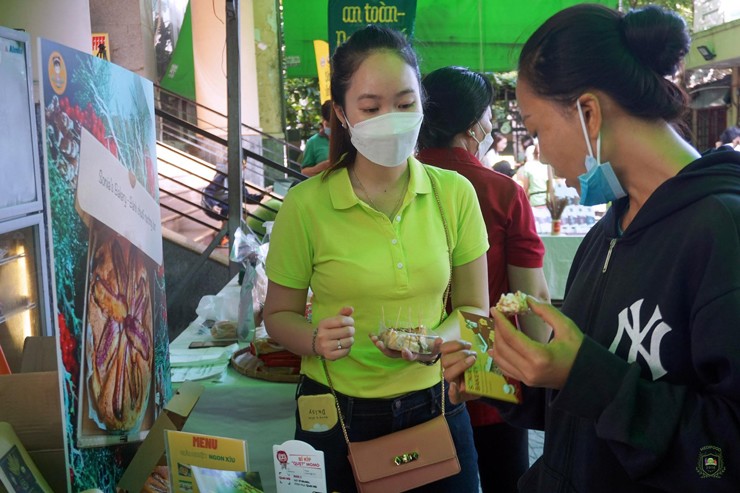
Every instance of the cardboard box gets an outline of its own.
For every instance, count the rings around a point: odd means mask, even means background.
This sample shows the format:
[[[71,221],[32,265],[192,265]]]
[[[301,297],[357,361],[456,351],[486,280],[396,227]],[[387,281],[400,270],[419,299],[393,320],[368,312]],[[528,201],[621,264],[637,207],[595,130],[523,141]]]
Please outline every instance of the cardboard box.
[[[183,427],[204,389],[202,385],[187,380],[176,390],[175,394],[157,418],[146,438],[140,446],[117,486],[118,491],[134,493],[140,492],[150,474],[156,466],[166,465],[165,446],[165,430],[181,431]]]
[[[16,434],[43,476],[55,492],[67,492],[67,477],[65,461],[62,421],[58,375],[56,371],[21,373],[0,376],[0,420],[11,424]],[[5,492],[4,488],[0,484],[0,492]]]
[[[68,474],[65,460],[62,411],[58,371],[33,371],[35,370],[56,367],[56,342],[54,337],[36,337],[27,339],[24,345],[22,368],[30,371],[0,376],[0,420],[11,424],[16,434],[43,476],[55,492],[67,491]],[[150,473],[156,465],[166,465],[164,432],[168,429],[181,430],[204,389],[202,385],[191,382],[184,382],[155,422],[147,437],[139,448],[118,486],[132,492],[140,492]],[[6,493],[4,488],[0,483],[0,493]]]
[[[28,336],[24,341],[21,368],[21,373],[42,372],[55,372],[58,370],[57,361],[57,353],[56,338],[51,336]]]
[[[50,487],[14,431],[12,425],[6,422],[0,422],[0,482],[6,488],[18,493],[26,491],[32,491],[42,493],[53,493]]]
[[[61,399],[57,366],[57,352],[55,336],[35,336],[25,338],[21,364],[21,373],[0,376],[0,400],[3,404],[0,408],[0,420],[10,423],[19,439],[53,491],[67,491],[67,470],[65,461]],[[5,489],[0,484],[0,493],[5,493]]]

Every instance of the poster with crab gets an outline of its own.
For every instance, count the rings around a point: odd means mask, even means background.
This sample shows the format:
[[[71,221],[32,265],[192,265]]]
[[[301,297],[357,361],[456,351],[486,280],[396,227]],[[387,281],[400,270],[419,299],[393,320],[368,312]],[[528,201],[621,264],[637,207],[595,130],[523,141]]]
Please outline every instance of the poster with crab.
[[[54,295],[59,338],[60,374],[65,423],[65,439],[71,492],[92,488],[112,492],[135,451],[135,442],[142,441],[171,394],[166,306],[156,161],[153,86],[149,81],[103,59],[42,39],[40,45],[43,126],[49,220],[51,225]]]

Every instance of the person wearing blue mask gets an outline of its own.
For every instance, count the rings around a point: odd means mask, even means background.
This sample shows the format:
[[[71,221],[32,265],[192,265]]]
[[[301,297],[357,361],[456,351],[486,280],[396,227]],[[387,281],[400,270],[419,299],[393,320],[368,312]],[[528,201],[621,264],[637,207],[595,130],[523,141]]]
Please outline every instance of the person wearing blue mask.
[[[517,99],[526,129],[539,138],[543,158],[570,186],[579,187],[584,204],[612,202],[607,214],[586,234],[570,270],[562,312],[529,296],[528,307],[554,329],[549,343],[534,341],[494,310],[495,344],[490,353],[503,373],[523,382],[523,402],[520,406],[493,403],[512,424],[545,429],[544,454],[519,481],[519,491],[540,493],[557,491],[613,493],[696,492],[736,492],[740,483],[740,425],[740,261],[740,154],[724,146],[701,155],[675,131],[687,110],[687,95],[670,80],[688,51],[690,41],[685,23],[676,13],[654,6],[622,13],[600,5],[581,4],[558,12],[539,27],[524,45],[520,56]],[[450,397],[454,402],[470,399],[461,376],[476,358],[464,342],[448,341],[442,346],[444,375],[451,383]]]
[[[606,204],[627,195],[609,162],[601,162],[601,133],[596,140],[596,157],[594,154],[588,134],[583,111],[579,99],[576,103],[581,125],[589,154],[585,159],[586,172],[578,177],[580,189],[580,205],[590,206]]]

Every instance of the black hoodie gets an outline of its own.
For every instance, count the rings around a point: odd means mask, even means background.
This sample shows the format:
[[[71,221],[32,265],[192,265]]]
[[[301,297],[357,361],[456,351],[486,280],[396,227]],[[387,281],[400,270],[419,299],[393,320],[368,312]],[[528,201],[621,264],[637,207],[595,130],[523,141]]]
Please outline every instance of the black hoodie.
[[[629,199],[618,200],[583,240],[571,269],[562,310],[587,334],[565,386],[559,392],[525,388],[525,404],[508,415],[512,422],[546,428],[544,455],[519,482],[520,491],[545,493],[740,492],[740,153],[723,149],[709,152],[664,183],[650,197],[620,238],[618,225]]]

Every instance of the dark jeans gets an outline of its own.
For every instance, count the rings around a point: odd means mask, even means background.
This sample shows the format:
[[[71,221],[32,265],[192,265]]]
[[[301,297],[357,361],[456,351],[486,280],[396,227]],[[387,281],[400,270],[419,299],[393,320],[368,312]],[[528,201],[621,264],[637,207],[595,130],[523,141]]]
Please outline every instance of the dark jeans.
[[[393,399],[368,399],[354,398],[337,393],[350,440],[361,441],[372,439],[425,422],[439,414],[441,410],[440,384],[431,388],[418,391]],[[468,413],[465,405],[451,405],[445,391],[445,415],[454,441],[461,470],[459,474],[413,490],[418,492],[461,493],[479,493],[477,457]],[[296,428],[295,439],[307,442],[316,449],[323,451],[326,471],[327,492],[352,493],[357,491],[347,455],[347,446],[339,423],[330,430],[323,432],[309,432],[301,430],[299,414],[296,410]],[[296,397],[304,395],[331,394],[330,388],[303,376],[296,390]]]
[[[473,427],[473,434],[478,455],[478,462],[482,493],[514,493],[518,492],[517,483],[522,474],[527,470],[529,465],[528,434],[527,429],[517,428],[505,423],[498,423],[490,425]]]

